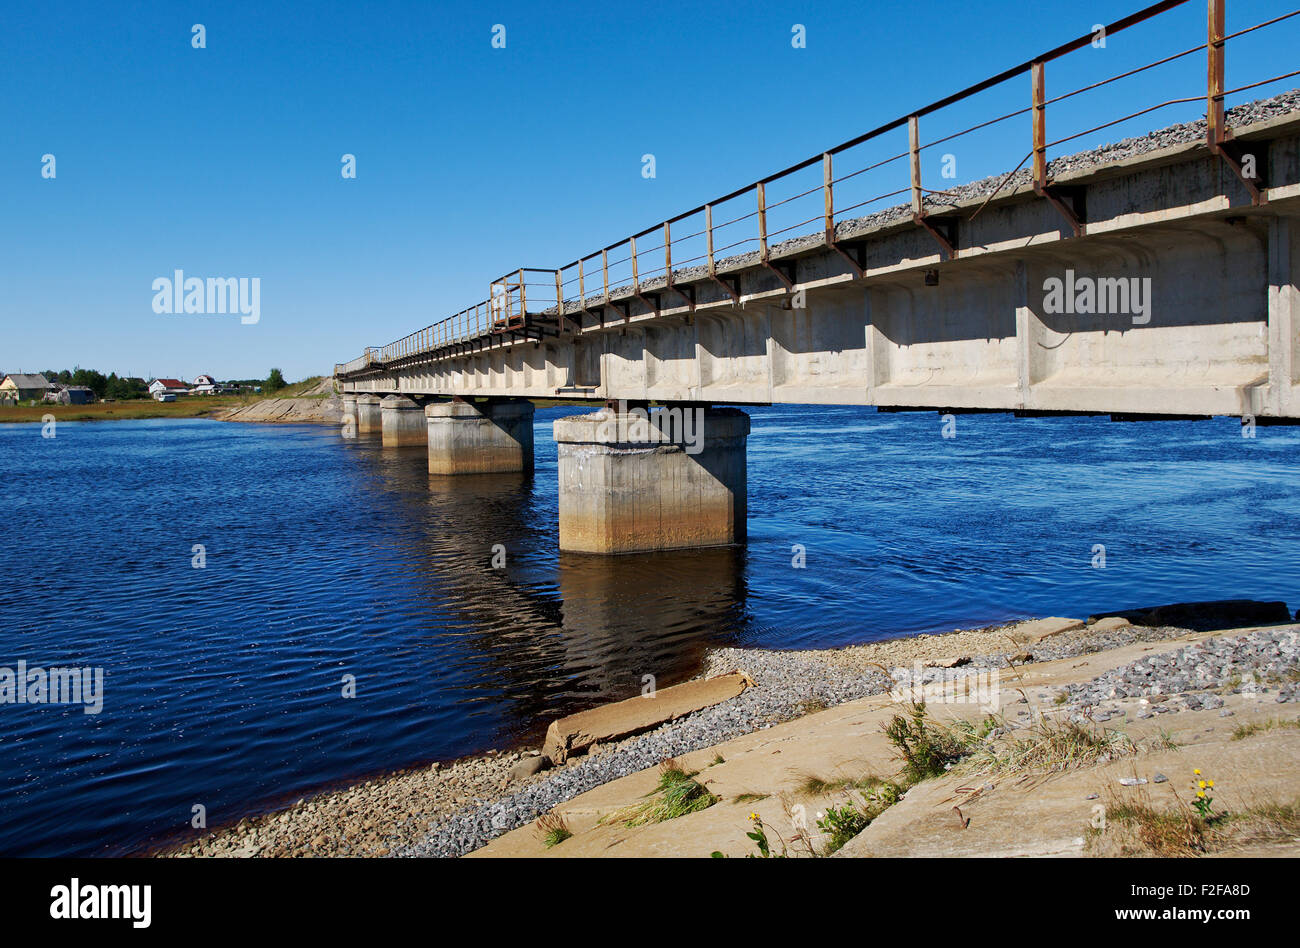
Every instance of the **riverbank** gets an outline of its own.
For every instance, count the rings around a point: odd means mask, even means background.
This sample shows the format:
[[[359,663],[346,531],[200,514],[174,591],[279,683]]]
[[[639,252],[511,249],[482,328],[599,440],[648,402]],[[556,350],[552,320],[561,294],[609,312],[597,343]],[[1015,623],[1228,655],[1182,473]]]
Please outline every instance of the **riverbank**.
[[[284,398],[271,397],[254,402],[235,406],[213,413],[212,417],[216,420],[234,422],[296,424],[340,424],[342,417],[342,401],[336,396],[300,396]]]
[[[85,405],[67,405],[40,403],[33,405],[0,405],[0,423],[44,423],[49,417],[66,422],[161,419],[180,419],[210,417],[255,402],[236,396],[196,396],[165,403],[150,399],[122,402],[101,402]]]
[[[335,424],[341,422],[341,401],[334,392],[333,378],[317,376],[290,385],[274,395],[189,395],[166,403],[152,398],[81,405],[67,405],[38,402],[34,404],[0,404],[0,423],[43,423],[51,416],[57,421],[94,421],[205,418],[245,421]]]
[[[654,785],[661,761],[672,758],[708,774],[705,784],[731,783],[730,771],[738,769],[749,786],[720,801],[741,812],[739,821],[722,819],[722,808],[705,818],[618,831],[622,854],[701,855],[745,842],[743,823],[751,807],[765,800],[763,819],[774,820],[790,799],[791,765],[801,757],[808,772],[842,773],[847,749],[870,733],[878,744],[879,726],[862,727],[863,714],[884,719],[900,709],[889,690],[908,681],[920,662],[925,679],[998,672],[1016,679],[1003,687],[1005,706],[998,709],[1013,730],[1024,727],[1043,709],[1065,719],[1085,713],[1101,725],[1121,710],[1125,725],[1138,731],[1168,726],[1169,714],[1218,715],[1227,700],[1251,705],[1240,712],[1266,728],[1269,710],[1256,707],[1267,699],[1282,704],[1296,700],[1296,690],[1274,666],[1296,667],[1295,631],[1279,657],[1264,649],[1219,661],[1205,681],[1168,680],[1192,697],[1155,703],[1146,698],[1098,698],[1099,678],[1148,655],[1173,653],[1232,635],[1170,626],[1133,625],[1117,618],[1073,628],[1026,623],[899,639],[834,650],[795,652],[723,649],[710,653],[704,675],[742,669],[755,684],[736,697],[546,770],[537,750],[511,751],[399,774],[319,796],[169,848],[167,856],[463,855],[484,848],[483,855],[543,855],[534,823],[542,814],[557,814],[583,842],[556,848],[555,854],[595,854],[594,846],[611,844],[606,818],[617,809],[635,805]],[[768,742],[767,732],[783,734],[781,767],[755,770],[751,750]],[[1242,679],[1261,668],[1280,679],[1240,698]],[[879,747],[868,767],[884,778],[898,763]],[[687,848],[679,836],[687,825],[699,825],[699,839]],[[750,763],[743,767],[723,767],[744,749]],[[835,739],[824,738],[829,721],[846,730]],[[1022,689],[1041,689],[1020,706]],[[1227,685],[1239,691],[1225,699],[1217,693]]]

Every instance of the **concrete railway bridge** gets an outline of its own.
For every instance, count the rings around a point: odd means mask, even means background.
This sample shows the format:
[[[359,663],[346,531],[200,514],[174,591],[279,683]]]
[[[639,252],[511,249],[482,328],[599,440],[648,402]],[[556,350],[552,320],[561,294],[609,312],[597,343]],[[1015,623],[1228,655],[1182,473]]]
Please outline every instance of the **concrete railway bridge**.
[[[883,410],[1000,411],[1024,414],[1107,414],[1127,418],[1234,416],[1260,423],[1300,420],[1300,94],[1255,98],[1269,83],[1292,87],[1299,64],[1244,61],[1240,86],[1226,85],[1225,50],[1259,31],[1289,29],[1300,40],[1300,9],[1226,29],[1225,0],[1209,0],[1205,42],[1088,86],[1049,98],[1045,78],[1050,63],[1092,44],[1085,36],[735,192],[557,269],[523,268],[493,283],[488,300],[335,368],[348,432],[381,435],[384,445],[427,445],[431,474],[452,475],[530,470],[533,450],[533,399],[604,400],[605,409],[556,421],[561,549],[605,553],[730,544],[744,540],[748,417],[738,406],[781,403],[879,406]],[[1193,99],[1204,101],[1204,121],[1170,128],[1113,160],[1106,149],[1049,162],[1047,151],[1080,136],[1048,137],[1048,114],[1068,128],[1068,100],[1180,58],[1207,66],[1196,95],[1144,106],[1109,125]],[[1024,170],[945,192],[923,186],[921,152],[958,136],[923,142],[922,121],[960,101],[1017,78],[1028,78],[1025,107],[957,134],[1018,118],[1032,129]],[[1166,0],[1107,26],[1108,37],[1168,14],[1187,0]],[[906,149],[878,161],[864,152],[906,136]],[[888,191],[863,200],[862,180],[872,176]]]

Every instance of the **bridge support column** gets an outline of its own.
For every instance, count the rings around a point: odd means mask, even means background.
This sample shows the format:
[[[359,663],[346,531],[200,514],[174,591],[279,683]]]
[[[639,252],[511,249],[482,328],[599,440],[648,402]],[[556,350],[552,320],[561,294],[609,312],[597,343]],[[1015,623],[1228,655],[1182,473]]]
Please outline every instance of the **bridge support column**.
[[[381,400],[378,396],[370,395],[357,395],[356,400],[355,412],[356,416],[356,430],[358,434],[377,434],[381,432]]]
[[[429,473],[444,475],[532,471],[534,442],[533,433],[534,406],[530,401],[510,399],[474,403],[458,400],[431,404],[424,409],[427,431]]]
[[[352,394],[343,394],[341,398],[342,407],[341,420],[342,434],[346,437],[355,437],[357,422],[356,405],[357,401],[356,396]]]
[[[1297,322],[1300,315],[1300,226],[1293,217],[1277,217],[1269,222],[1269,255],[1268,262],[1269,286],[1268,309],[1270,413],[1282,417],[1295,417],[1300,415],[1300,344]]]
[[[398,395],[388,395],[381,401],[381,435],[383,447],[422,446],[426,444],[427,428],[423,407],[412,399]]]
[[[747,473],[745,456],[750,417],[739,410],[681,406],[652,414],[608,408],[592,414],[558,419],[554,424],[559,470],[559,540],[560,550],[593,553],[619,553],[717,546],[743,542],[746,535]]]

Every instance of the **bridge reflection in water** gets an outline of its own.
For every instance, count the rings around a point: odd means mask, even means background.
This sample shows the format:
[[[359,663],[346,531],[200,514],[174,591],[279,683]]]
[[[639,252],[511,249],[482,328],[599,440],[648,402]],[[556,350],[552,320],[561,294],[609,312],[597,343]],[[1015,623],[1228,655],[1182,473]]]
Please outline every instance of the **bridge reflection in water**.
[[[361,462],[358,470],[376,514],[392,525],[385,535],[408,557],[417,580],[396,586],[419,600],[385,604],[415,616],[422,633],[411,655],[413,677],[425,676],[430,692],[464,715],[484,714],[498,720],[508,736],[526,740],[538,735],[552,716],[639,694],[648,674],[659,688],[694,675],[707,649],[736,641],[743,625],[746,599],[744,547],[729,547],[609,556],[557,553],[555,491],[535,481],[554,477],[553,461],[540,471],[466,476],[428,475],[425,452],[418,448],[383,448],[375,438],[350,442]]]

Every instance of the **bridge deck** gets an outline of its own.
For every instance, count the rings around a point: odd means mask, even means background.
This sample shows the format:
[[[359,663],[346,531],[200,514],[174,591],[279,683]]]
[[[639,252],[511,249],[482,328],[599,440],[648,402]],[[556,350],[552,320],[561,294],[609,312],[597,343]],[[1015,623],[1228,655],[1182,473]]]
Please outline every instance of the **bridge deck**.
[[[1294,76],[1295,71],[1225,92],[1220,58],[1227,42],[1255,29],[1300,24],[1295,11],[1229,35],[1215,21],[1217,0],[1210,4],[1210,42],[1174,55],[1209,54],[1206,118],[1115,146],[1048,161],[1044,118],[1050,103],[1043,84],[1044,64],[1081,46],[1078,40],[971,89],[1028,72],[1033,78],[1033,167],[938,193],[921,186],[919,118],[968,94],[969,90],[557,270],[521,269],[493,283],[492,298],[335,369],[346,392],[656,400],[725,403],[810,402],[1002,410],[1296,416],[1296,273],[1300,271],[1300,93],[1293,91],[1223,111],[1225,96]],[[857,171],[836,174],[835,159],[870,139],[906,125],[910,148],[878,165],[911,157],[911,186],[839,210],[843,186]],[[768,201],[767,186],[821,164],[821,183],[790,198]],[[777,229],[775,217],[797,199],[822,204],[813,218]],[[753,196],[755,209],[734,219],[716,220],[714,207]],[[912,201],[843,220],[845,213],[910,191]],[[1122,29],[1179,5],[1161,3],[1112,26]],[[737,225],[756,228],[754,237],[720,236]],[[682,256],[692,240],[706,243],[704,254]],[[1094,288],[1076,301],[1075,286]]]

